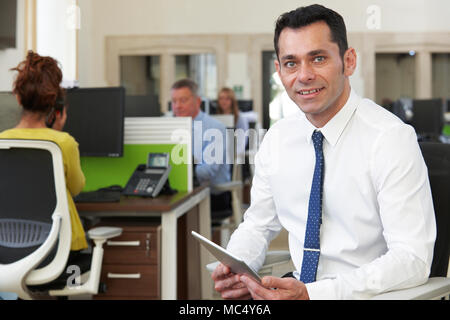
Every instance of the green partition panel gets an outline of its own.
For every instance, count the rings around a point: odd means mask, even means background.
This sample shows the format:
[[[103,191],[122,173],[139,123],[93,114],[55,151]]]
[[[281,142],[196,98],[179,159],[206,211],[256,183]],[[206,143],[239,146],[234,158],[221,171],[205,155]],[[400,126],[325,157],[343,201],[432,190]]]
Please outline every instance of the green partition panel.
[[[444,135],[449,136],[450,136],[450,126],[449,124],[445,124],[447,125],[444,125],[443,132]]]
[[[124,145],[124,150],[123,157],[115,158],[93,157],[81,157],[81,166],[86,178],[86,184],[83,191],[92,191],[112,185],[120,185],[124,187],[134,171],[139,164],[145,164],[147,161],[147,156],[149,152],[160,153],[171,153],[176,144],[140,144],[138,145]],[[179,164],[174,164],[170,158],[170,164],[172,169],[169,175],[169,181],[171,188],[181,191],[188,191],[188,165],[186,160]],[[185,155],[187,153],[181,152]]]

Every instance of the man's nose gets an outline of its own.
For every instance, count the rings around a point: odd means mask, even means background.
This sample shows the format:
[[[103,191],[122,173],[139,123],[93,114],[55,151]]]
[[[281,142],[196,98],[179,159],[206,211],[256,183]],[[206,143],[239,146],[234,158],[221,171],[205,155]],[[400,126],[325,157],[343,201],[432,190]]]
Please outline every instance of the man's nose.
[[[308,64],[306,63],[301,65],[297,73],[297,79],[298,81],[303,83],[307,83],[315,79],[315,74],[314,69]]]

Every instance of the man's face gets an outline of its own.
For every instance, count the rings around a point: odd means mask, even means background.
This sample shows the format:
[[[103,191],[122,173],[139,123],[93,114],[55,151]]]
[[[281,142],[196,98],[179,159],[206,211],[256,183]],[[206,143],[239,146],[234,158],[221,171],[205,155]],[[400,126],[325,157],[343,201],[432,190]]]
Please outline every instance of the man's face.
[[[195,118],[200,110],[200,106],[201,102],[200,98],[194,96],[190,89],[186,87],[180,88],[171,90],[171,95],[172,109],[175,116],[180,117],[190,117]]]
[[[300,108],[314,125],[321,127],[337,113],[347,101],[350,90],[348,78],[353,72],[356,65],[356,55],[353,48],[348,49],[344,56],[345,65],[340,55],[337,43],[332,42],[330,30],[325,22],[320,21],[298,29],[287,28],[283,29],[278,40],[279,52],[279,60],[275,61],[276,68],[282,82],[289,96]]]

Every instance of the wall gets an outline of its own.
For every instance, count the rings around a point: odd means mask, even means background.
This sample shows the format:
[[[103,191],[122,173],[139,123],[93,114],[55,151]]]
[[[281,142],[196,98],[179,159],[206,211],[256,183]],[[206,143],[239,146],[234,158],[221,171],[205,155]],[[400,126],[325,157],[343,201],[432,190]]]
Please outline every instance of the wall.
[[[450,11],[450,1],[444,0],[347,0],[309,1],[287,0],[280,1],[266,0],[234,0],[222,1],[200,0],[78,0],[81,15],[80,28],[78,34],[78,69],[67,70],[70,74],[69,78],[78,78],[82,86],[103,86],[108,85],[106,78],[105,37],[112,35],[191,35],[222,34],[235,36],[227,44],[227,64],[223,80],[226,85],[244,84],[244,95],[247,97],[255,94],[253,81],[246,76],[249,72],[241,72],[255,67],[247,54],[248,46],[243,45],[248,34],[272,36],[275,19],[283,12],[315,2],[321,3],[341,13],[346,21],[350,40],[353,34],[361,32],[372,34],[382,32],[450,32],[450,21],[447,16]],[[25,2],[30,0],[18,0],[18,48],[0,51],[0,90],[10,90],[14,75],[8,69],[18,64],[24,57]],[[75,66],[72,44],[60,43],[67,38],[58,34],[60,28],[67,27],[67,20],[72,18],[70,13],[59,5],[60,11],[56,14],[46,14],[47,23],[50,27],[46,29],[40,26],[38,30],[51,30],[51,50],[45,51],[60,58],[65,66],[66,56],[71,66]],[[376,5],[380,10],[379,30],[369,30],[367,24],[377,13],[366,13],[370,5]],[[363,88],[368,75],[358,71],[352,80],[354,87]],[[44,6],[56,3],[56,0],[39,0],[37,5]],[[39,41],[37,46],[43,50],[48,50],[47,45]],[[357,50],[361,55],[360,63],[364,64],[364,52]],[[61,15],[65,17],[65,21],[60,20]],[[67,51],[61,53],[63,46]],[[71,0],[61,1],[67,4]]]
[[[78,26],[77,15],[78,8],[75,0],[38,0],[36,3],[36,13],[37,17],[36,22],[36,50],[40,55],[51,56],[59,62],[62,70],[64,83],[71,84],[77,78],[76,57],[76,31]]]
[[[287,0],[282,1],[264,0],[234,0],[222,1],[200,0],[179,0],[175,1],[159,0],[132,0],[128,1],[118,0],[78,0],[81,11],[81,28],[79,34],[79,75],[80,83],[87,86],[107,85],[105,77],[105,36],[112,35],[172,35],[195,34],[272,34],[275,20],[281,13],[303,5],[321,3],[341,13],[346,21],[349,33],[358,32],[402,32],[427,31],[449,31],[450,27],[447,15],[450,10],[450,0],[398,0],[394,1],[384,0],[347,0],[309,1]],[[227,83],[249,81],[242,76],[243,65],[251,64],[235,47],[230,55],[229,60],[236,63],[229,63]],[[367,26],[368,18],[374,16],[365,12],[370,5],[377,5],[380,9],[380,30],[368,30]],[[232,79],[235,73],[237,79]]]

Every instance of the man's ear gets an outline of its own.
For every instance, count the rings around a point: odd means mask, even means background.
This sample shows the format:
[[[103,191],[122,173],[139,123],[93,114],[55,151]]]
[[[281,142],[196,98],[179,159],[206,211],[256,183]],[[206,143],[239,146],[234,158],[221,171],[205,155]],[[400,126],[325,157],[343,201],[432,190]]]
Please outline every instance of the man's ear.
[[[357,62],[357,57],[356,52],[353,48],[349,48],[345,53],[343,58],[344,66],[344,75],[348,77],[349,76],[351,76],[354,72],[356,68]]]
[[[274,60],[274,64],[276,69],[276,71],[280,77],[281,79],[281,73],[280,75],[281,69],[280,63],[278,59],[278,58]]]
[[[201,98],[197,96],[196,99],[196,106],[199,110],[201,107],[201,102],[202,102]]]

